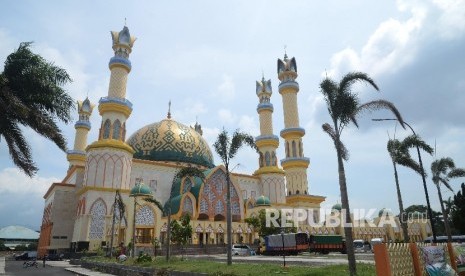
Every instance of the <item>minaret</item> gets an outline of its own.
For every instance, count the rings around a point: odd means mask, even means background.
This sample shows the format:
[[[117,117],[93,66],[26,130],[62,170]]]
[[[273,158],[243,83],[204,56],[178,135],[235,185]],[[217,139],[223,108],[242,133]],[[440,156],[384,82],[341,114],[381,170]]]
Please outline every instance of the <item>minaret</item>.
[[[299,90],[299,84],[295,80],[298,76],[297,71],[297,67],[295,58],[288,59],[286,53],[283,60],[278,59],[277,65],[278,77],[280,81],[279,88],[279,92],[282,96],[283,101],[284,123],[284,128],[280,133],[281,137],[285,139],[285,149],[286,157],[280,162],[285,172],[287,185],[288,195],[301,194],[308,194],[307,168],[308,168],[310,161],[308,158],[304,157],[303,150],[302,138],[305,134],[305,130],[299,126],[299,116],[297,102],[297,94]]]
[[[131,70],[131,63],[129,58],[136,37],[130,35],[128,27],[124,26],[123,30],[119,32],[111,32],[114,55],[109,62],[109,68],[111,73],[108,92],[108,96],[100,99],[98,108],[102,119],[98,140],[88,147],[85,185],[89,186],[118,189],[129,189],[131,164],[134,151],[129,145],[125,143],[126,127],[126,122],[132,111],[132,103],[126,99],[126,87],[128,74]]]
[[[84,101],[77,101],[79,120],[75,123],[75,127],[76,131],[75,136],[74,146],[73,150],[69,150],[67,153],[67,159],[71,166],[79,166],[84,167],[86,159],[86,154],[85,150],[87,146],[87,139],[88,133],[91,128],[91,124],[89,120],[90,116],[92,113],[94,107],[93,103],[92,105],[87,97]]]
[[[279,138],[273,132],[272,116],[273,110],[273,106],[270,102],[270,98],[272,94],[271,80],[266,81],[262,76],[262,80],[256,82],[256,93],[259,99],[259,103],[257,107],[257,111],[259,115],[260,129],[260,136],[256,137],[256,144],[259,150],[259,168],[254,174],[259,176],[262,190],[261,193],[269,198],[271,203],[285,203],[286,199],[284,176],[284,171],[278,167],[277,162],[276,150],[279,145]]]

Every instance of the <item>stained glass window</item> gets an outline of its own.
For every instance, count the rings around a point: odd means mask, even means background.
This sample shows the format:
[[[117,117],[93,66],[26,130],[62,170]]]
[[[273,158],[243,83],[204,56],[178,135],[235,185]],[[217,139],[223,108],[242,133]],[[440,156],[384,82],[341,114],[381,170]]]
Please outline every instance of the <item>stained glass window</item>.
[[[183,211],[184,213],[188,213],[192,215],[193,213],[193,204],[191,198],[186,196],[184,199],[183,206]]]
[[[200,213],[202,213],[207,214],[208,212],[208,204],[206,200],[204,199],[202,199],[200,205]]]
[[[223,202],[220,200],[219,199],[216,203],[215,208],[215,212],[216,214],[214,215],[219,214],[223,214],[225,209],[224,206]]]

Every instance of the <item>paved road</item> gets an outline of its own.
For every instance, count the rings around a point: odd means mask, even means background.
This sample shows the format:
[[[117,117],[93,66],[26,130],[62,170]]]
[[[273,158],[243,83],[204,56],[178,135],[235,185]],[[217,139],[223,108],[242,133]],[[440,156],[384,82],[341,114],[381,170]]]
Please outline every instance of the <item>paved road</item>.
[[[71,276],[76,274],[65,270],[65,267],[57,267],[46,265],[44,268],[39,260],[38,267],[31,267],[23,268],[23,261],[8,260],[5,262],[6,266],[4,274],[3,275],[0,267],[0,275],[17,276],[28,276],[33,275],[40,276],[38,275],[57,276],[67,276],[67,275]]]

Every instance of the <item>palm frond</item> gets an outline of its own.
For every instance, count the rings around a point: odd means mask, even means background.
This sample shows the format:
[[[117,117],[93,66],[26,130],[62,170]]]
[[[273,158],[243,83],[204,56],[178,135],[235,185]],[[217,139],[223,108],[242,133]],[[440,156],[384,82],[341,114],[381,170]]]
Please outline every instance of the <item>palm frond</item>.
[[[401,155],[396,159],[396,163],[400,165],[411,169],[421,175],[424,174],[426,177],[426,174],[422,169],[418,162],[417,162],[410,157],[410,155]]]
[[[465,177],[465,169],[459,168],[453,168],[455,169],[451,169],[447,175],[448,178],[452,178]]]
[[[180,180],[184,178],[185,177],[197,177],[201,179],[203,183],[204,181],[205,183],[205,176],[203,172],[199,169],[195,167],[183,167],[176,173],[174,179],[178,179]]]
[[[440,179],[440,182],[445,186],[451,191],[454,192],[448,181],[445,179]]]
[[[232,138],[228,155],[230,159],[234,158],[238,151],[242,146],[244,144],[246,144],[257,151],[259,150],[255,144],[254,139],[251,135],[244,133],[243,133],[238,130],[236,130],[233,135]]]
[[[152,197],[145,197],[143,200],[145,201],[153,204],[157,207],[162,211],[164,210],[162,209],[164,209],[162,205],[159,201]]]
[[[228,160],[229,144],[229,136],[227,131],[223,129],[223,131],[218,135],[217,139],[214,144],[215,152],[219,155],[222,160],[224,164],[228,163],[229,159]]]
[[[351,86],[357,82],[365,82],[369,84],[378,91],[380,90],[374,81],[374,80],[369,77],[366,73],[360,72],[353,72],[346,74],[342,79],[339,84],[339,93],[345,93],[350,91]]]
[[[326,123],[322,125],[322,127],[323,131],[327,133],[331,138],[332,139],[337,150],[341,153],[341,157],[346,161],[348,161],[349,157],[349,153],[347,149],[343,143],[338,138],[334,129],[327,123]]]
[[[385,100],[374,100],[376,101],[371,101],[360,105],[355,111],[352,115],[354,118],[364,113],[365,112],[370,112],[382,109],[385,109],[391,111],[396,118],[404,129],[405,129],[405,125],[401,115],[393,103],[390,102]]]
[[[407,136],[402,142],[402,146],[409,149],[412,148],[417,147],[421,149],[431,155],[434,153],[434,149],[420,138],[418,135],[409,135],[411,136]]]

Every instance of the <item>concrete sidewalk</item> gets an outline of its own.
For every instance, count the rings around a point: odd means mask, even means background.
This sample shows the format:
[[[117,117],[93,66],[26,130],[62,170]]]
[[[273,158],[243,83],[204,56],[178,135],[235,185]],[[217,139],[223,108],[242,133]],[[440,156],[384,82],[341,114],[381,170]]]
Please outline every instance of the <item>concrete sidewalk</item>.
[[[112,276],[112,274],[108,274],[96,271],[93,271],[82,267],[78,265],[71,265],[68,260],[63,260],[65,261],[48,261],[47,260],[46,265],[57,267],[62,267],[66,270],[74,273],[78,275],[87,276]],[[1,267],[1,262],[0,265]]]

